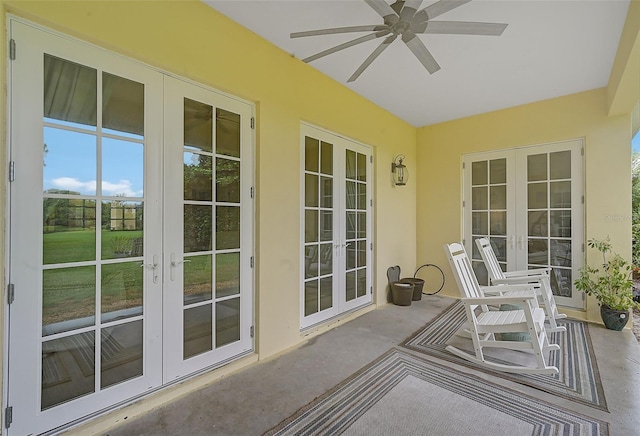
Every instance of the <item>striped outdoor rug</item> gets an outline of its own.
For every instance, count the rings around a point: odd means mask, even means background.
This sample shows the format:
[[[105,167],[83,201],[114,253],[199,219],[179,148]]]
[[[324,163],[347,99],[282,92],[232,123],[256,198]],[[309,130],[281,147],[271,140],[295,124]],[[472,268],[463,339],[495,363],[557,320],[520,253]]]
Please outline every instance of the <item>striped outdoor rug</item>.
[[[401,346],[435,357],[491,373],[496,376],[513,381],[580,403],[599,409],[608,411],[607,405],[588,329],[587,323],[571,320],[560,320],[559,324],[567,328],[567,333],[552,333],[549,341],[560,345],[561,350],[550,352],[549,363],[559,369],[560,373],[556,375],[513,374],[495,371],[465,360],[446,351],[445,346],[457,340],[456,347],[464,349],[473,355],[473,348],[470,338],[464,342],[454,335],[465,324],[466,316],[462,302],[456,301],[430,322],[402,343]]]
[[[338,434],[357,435],[452,435],[463,434],[486,435],[506,434],[515,435],[609,435],[608,423],[569,411],[510,389],[496,385],[477,376],[460,372],[398,349],[392,349],[342,383],[315,400],[269,431],[265,435],[334,435]]]

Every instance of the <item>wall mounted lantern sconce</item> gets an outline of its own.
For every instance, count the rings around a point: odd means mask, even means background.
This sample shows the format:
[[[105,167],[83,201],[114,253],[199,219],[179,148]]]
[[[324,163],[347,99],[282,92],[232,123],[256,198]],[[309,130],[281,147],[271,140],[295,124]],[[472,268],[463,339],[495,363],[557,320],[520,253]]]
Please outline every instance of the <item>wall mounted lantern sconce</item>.
[[[393,179],[394,184],[398,186],[405,186],[408,180],[409,173],[406,167],[403,162],[406,157],[401,154],[394,157],[391,168]]]

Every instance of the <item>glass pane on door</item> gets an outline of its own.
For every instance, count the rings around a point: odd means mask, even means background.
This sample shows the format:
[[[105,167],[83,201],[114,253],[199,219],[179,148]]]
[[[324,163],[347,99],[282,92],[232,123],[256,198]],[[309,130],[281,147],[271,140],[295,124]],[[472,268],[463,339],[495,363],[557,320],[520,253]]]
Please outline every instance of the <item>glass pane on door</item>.
[[[304,273],[304,316],[312,315],[334,307],[333,296],[334,230],[333,201],[333,144],[307,136],[304,145],[305,161],[304,178],[304,215],[305,252]]]
[[[506,271],[507,265],[507,175],[507,161],[504,157],[499,159],[473,161],[471,165],[471,229],[472,249],[471,253],[472,265],[479,283],[483,285],[488,285],[488,274],[476,245],[476,240],[480,238],[489,238],[502,269]]]
[[[143,375],[143,342],[144,292],[143,271],[140,267],[144,248],[144,85],[126,78],[106,73],[53,56],[44,55],[44,144],[42,150],[43,193],[42,208],[43,225],[42,242],[43,263],[42,268],[41,411]],[[98,108],[98,93],[102,94],[102,107]]]
[[[543,267],[552,267],[551,278],[551,284],[554,295],[572,298],[572,229],[571,225],[572,207],[571,201],[572,195],[571,150],[555,152],[532,154],[527,156],[527,258],[528,268]]]
[[[352,301],[367,294],[366,283],[367,267],[367,241],[368,237],[367,228],[367,155],[348,149],[345,151],[346,173],[345,190],[346,188],[345,215],[347,231],[346,244],[346,288],[345,301]]]
[[[183,173],[183,261],[175,258],[171,261],[172,274],[176,274],[175,268],[183,264],[183,330],[182,335],[183,359],[186,360],[240,340],[240,242],[241,238],[240,115],[185,97],[183,103],[184,124]]]

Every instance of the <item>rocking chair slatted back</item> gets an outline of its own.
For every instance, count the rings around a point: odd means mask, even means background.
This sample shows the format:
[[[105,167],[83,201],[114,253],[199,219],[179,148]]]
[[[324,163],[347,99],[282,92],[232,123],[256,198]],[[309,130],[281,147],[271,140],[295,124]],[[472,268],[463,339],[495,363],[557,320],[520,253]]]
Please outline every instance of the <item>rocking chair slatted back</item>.
[[[483,296],[483,295],[476,278],[465,250],[461,244],[455,243],[449,245],[451,251],[451,258],[457,273],[456,276],[462,297],[474,298]]]
[[[455,277],[462,298],[480,298],[485,296],[481,289],[463,245],[458,243],[452,243],[446,247],[445,251],[446,251],[455,270]]]
[[[540,297],[540,303],[544,305],[546,313],[546,317],[550,323],[549,332],[559,332],[566,331],[565,327],[558,325],[557,320],[567,317],[565,314],[559,313],[552,290],[549,275],[549,268],[544,268],[522,271],[515,271],[504,273],[501,268],[489,239],[487,238],[478,238],[476,243],[488,273],[491,285],[514,284],[528,284],[535,283]]]
[[[482,258],[487,270],[489,276],[490,282],[493,281],[506,278],[498,261],[494,251],[488,238],[481,238],[475,241],[478,247]]]

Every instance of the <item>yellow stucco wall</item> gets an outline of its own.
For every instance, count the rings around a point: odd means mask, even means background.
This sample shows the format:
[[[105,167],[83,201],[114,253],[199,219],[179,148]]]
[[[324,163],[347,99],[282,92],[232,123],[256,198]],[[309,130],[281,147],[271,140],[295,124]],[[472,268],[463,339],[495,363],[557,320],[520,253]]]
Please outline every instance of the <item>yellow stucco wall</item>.
[[[246,30],[199,1],[126,1],[71,2],[61,1],[4,1],[6,11],[159,68],[257,103],[256,180],[257,194],[256,235],[256,292],[257,346],[261,357],[267,357],[295,345],[302,340],[299,330],[300,208],[300,172],[299,133],[301,121],[306,121],[374,147],[376,181],[374,187],[375,203],[393,206],[377,208],[375,214],[375,274],[374,279],[375,301],[380,304],[386,303],[386,267],[398,263],[409,272],[415,268],[415,184],[400,188],[392,187],[387,174],[394,154],[405,153],[409,167],[415,164],[415,128],[393,116],[305,64]],[[408,212],[400,215],[393,212],[394,205]],[[402,229],[402,233],[394,233],[393,229]]]
[[[584,137],[585,145],[585,225],[587,238],[610,236],[617,251],[629,258],[631,247],[630,225],[631,171],[630,165],[631,119],[630,114],[613,117],[607,115],[606,88],[590,91],[493,112],[418,129],[418,240],[417,263],[432,262],[446,266],[447,276],[446,294],[457,296],[458,292],[443,251],[443,244],[461,240],[462,198],[462,155],[475,152],[505,149]],[[597,303],[588,300],[586,318],[597,322],[600,318]],[[584,313],[567,312],[575,316],[584,317]],[[587,250],[587,262],[591,256]]]
[[[261,359],[272,356],[300,343],[299,321],[300,233],[300,193],[299,131],[301,120],[373,146],[375,174],[374,299],[379,305],[386,302],[386,267],[399,263],[406,273],[423,263],[434,262],[447,270],[447,295],[458,295],[441,248],[444,243],[460,239],[461,197],[461,155],[467,153],[536,144],[580,137],[586,140],[586,237],[610,235],[617,249],[627,256],[630,252],[630,167],[630,115],[607,117],[610,107],[626,99],[628,68],[638,41],[632,42],[630,52],[615,61],[623,70],[612,75],[611,87],[416,129],[239,26],[199,1],[23,1],[1,0],[0,82],[6,92],[5,25],[7,12],[136,59],[157,68],[252,101],[257,109],[256,151],[256,306],[257,348]],[[389,166],[394,155],[403,153],[412,176],[408,187],[393,187],[389,179]],[[5,218],[6,169],[5,135],[0,136],[0,210]],[[0,269],[5,265],[5,223],[0,236]],[[5,130],[6,93],[0,95],[0,119]],[[137,406],[140,412],[161,403],[162,399],[149,399]],[[182,395],[198,385],[197,381],[174,390],[174,397]],[[588,319],[599,320],[594,302],[588,301]],[[238,363],[227,366],[226,372],[242,365]],[[0,287],[0,298],[4,301],[4,286]]]

